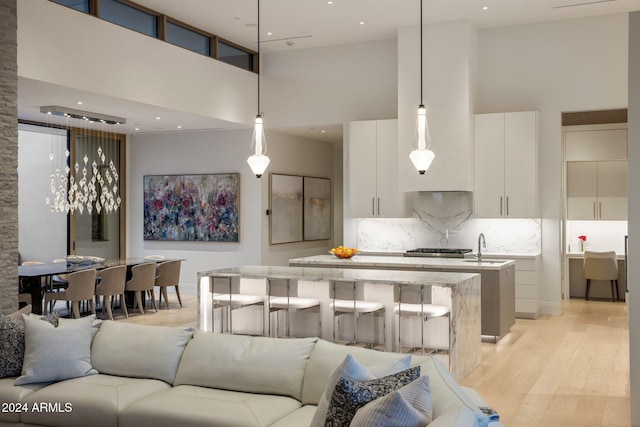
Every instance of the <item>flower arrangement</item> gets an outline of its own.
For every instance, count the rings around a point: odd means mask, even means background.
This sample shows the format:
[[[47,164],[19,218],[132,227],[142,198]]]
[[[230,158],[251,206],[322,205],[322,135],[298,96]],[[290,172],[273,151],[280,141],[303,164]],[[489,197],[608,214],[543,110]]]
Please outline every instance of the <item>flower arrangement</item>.
[[[587,239],[587,236],[585,235],[579,235],[578,238],[580,242],[580,250],[581,252],[584,251],[584,246]]]

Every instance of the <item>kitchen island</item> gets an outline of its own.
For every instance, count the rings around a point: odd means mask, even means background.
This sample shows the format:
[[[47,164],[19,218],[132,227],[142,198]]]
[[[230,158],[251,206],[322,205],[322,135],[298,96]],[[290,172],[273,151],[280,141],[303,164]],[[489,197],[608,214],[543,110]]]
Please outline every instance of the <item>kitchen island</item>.
[[[482,335],[492,337],[496,341],[503,337],[515,323],[515,260],[508,260],[486,259],[481,262],[474,258],[405,257],[399,256],[361,255],[359,254],[349,259],[340,259],[332,255],[319,255],[289,260],[289,266],[353,269],[372,269],[443,272],[460,272],[479,273],[481,277],[481,301]]]
[[[198,329],[211,330],[214,313],[212,309],[212,289],[215,282],[220,280],[229,282],[233,287],[233,292],[243,293],[243,282],[259,283],[262,290],[266,295],[266,279],[288,279],[297,281],[299,296],[319,299],[321,307],[320,313],[322,326],[321,338],[333,340],[333,316],[329,306],[329,290],[331,281],[355,281],[363,284],[367,300],[384,303],[386,328],[382,328],[387,351],[396,350],[398,323],[394,314],[394,285],[423,286],[431,290],[431,298],[434,303],[447,306],[450,311],[450,319],[438,318],[430,320],[426,325],[439,328],[441,334],[445,334],[450,363],[450,370],[456,379],[461,380],[477,367],[480,361],[481,326],[480,315],[480,278],[478,274],[460,273],[357,269],[311,268],[270,266],[241,266],[237,267],[198,272]]]

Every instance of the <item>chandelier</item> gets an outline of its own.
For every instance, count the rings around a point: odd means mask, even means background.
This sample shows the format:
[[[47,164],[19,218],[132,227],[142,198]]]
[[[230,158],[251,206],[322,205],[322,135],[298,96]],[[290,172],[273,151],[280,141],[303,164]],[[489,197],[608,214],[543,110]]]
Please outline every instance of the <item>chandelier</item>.
[[[82,158],[80,153],[76,153],[75,161],[72,167],[71,153],[67,147],[63,154],[54,155],[53,147],[48,157],[51,165],[50,186],[50,194],[46,196],[45,201],[50,207],[51,211],[61,213],[78,212],[82,215],[86,209],[88,214],[105,212],[109,213],[117,211],[121,203],[119,192],[119,173],[113,158],[109,156],[109,150],[102,147],[109,139],[109,133],[116,134],[107,130],[107,126],[114,126],[125,123],[125,119],[56,106],[41,107],[40,111],[49,115],[53,124],[53,116],[61,116],[67,119],[67,128],[70,119],[82,120],[84,125],[84,134],[89,135],[89,126],[98,126],[96,141],[86,146],[96,145],[95,152],[85,152]]]

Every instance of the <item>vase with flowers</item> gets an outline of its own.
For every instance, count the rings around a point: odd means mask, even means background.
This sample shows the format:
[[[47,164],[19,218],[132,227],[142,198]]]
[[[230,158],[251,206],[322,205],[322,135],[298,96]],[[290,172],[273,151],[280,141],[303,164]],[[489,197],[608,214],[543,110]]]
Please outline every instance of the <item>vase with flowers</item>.
[[[580,252],[584,252],[585,242],[586,244],[587,236],[585,235],[580,235],[579,237],[578,235],[579,242]]]

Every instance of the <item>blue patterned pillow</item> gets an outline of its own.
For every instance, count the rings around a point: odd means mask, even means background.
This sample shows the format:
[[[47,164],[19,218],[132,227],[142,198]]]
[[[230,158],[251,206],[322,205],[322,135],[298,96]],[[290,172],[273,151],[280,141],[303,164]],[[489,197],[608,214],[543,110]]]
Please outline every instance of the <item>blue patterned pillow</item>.
[[[364,406],[368,403],[403,387],[416,379],[420,376],[420,367],[418,366],[401,372],[378,379],[363,381],[356,381],[343,377],[340,378],[333,392],[325,421],[325,427],[348,427],[358,409]]]

